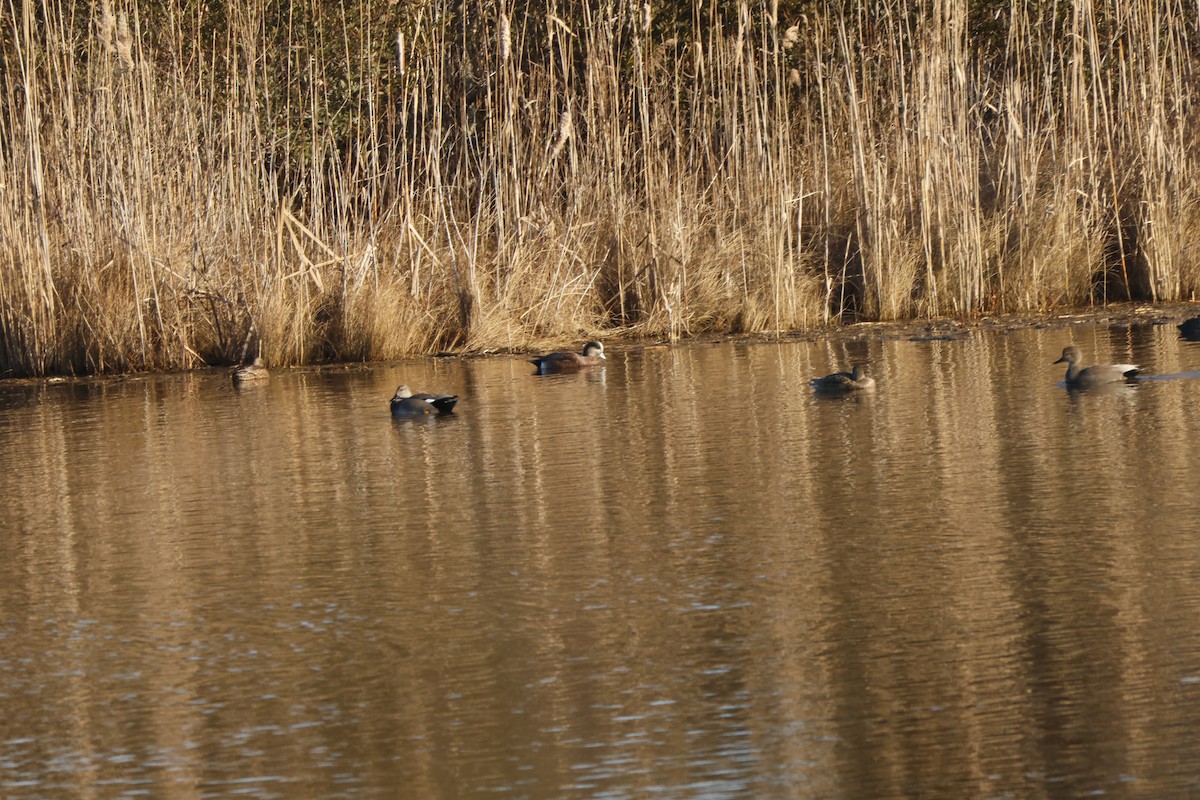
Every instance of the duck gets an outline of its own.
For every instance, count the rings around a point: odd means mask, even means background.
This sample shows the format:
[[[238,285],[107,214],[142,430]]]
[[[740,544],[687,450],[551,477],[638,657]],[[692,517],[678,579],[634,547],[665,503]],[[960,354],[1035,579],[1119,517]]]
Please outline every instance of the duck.
[[[1177,326],[1180,331],[1182,338],[1193,341],[1200,341],[1200,315],[1187,320]]]
[[[269,378],[269,373],[261,356],[255,358],[253,362],[248,364],[244,364],[238,367],[233,371],[232,378],[235,383],[250,382],[264,380]]]
[[[850,372],[839,372],[811,380],[810,384],[817,392],[841,392],[867,391],[875,389],[875,381],[870,377],[866,375],[861,365],[855,363]]]
[[[1123,381],[1134,378],[1139,373],[1139,366],[1131,364],[1095,365],[1083,368],[1078,365],[1082,358],[1080,349],[1073,345],[1067,345],[1063,350],[1060,358],[1053,364],[1067,363],[1065,382],[1068,388],[1089,388]]]
[[[595,341],[589,341],[583,345],[582,352],[557,352],[528,360],[537,367],[538,374],[543,374],[559,372],[571,372],[596,365],[606,360],[602,343]]]
[[[390,402],[391,413],[395,416],[429,415],[433,414],[447,415],[452,413],[458,399],[457,395],[415,393],[406,385],[401,385],[396,391]]]

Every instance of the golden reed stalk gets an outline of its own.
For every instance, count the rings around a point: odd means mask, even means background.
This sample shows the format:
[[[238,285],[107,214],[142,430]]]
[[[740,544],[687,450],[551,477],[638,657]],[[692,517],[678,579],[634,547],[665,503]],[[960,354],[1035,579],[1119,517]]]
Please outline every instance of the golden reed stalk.
[[[0,376],[186,367],[233,361],[254,346],[273,364],[523,347],[545,340],[600,335],[686,336],[703,332],[770,332],[837,322],[1028,310],[1137,298],[1162,301],[1194,297],[1200,283],[1195,81],[1200,23],[1179,0],[1055,3],[886,0],[836,9],[781,1],[654,4],[620,0],[538,6],[480,1],[293,5],[286,15],[264,0],[219,7],[103,0],[86,15],[61,0],[17,5],[0,43]]]

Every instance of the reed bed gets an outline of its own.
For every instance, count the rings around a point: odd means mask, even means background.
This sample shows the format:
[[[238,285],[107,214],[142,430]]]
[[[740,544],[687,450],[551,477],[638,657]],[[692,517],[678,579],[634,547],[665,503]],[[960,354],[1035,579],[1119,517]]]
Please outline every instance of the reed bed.
[[[673,4],[494,0],[243,4],[48,1],[7,5],[0,24],[0,375],[180,368],[236,361],[260,351],[271,364],[391,358],[449,350],[485,351],[610,334],[682,337],[707,332],[771,332],[863,319],[891,319],[1037,310],[1134,298],[1167,301],[1194,297],[1200,282],[1195,89],[1200,15],[1182,0],[1048,1],[883,0],[865,3],[705,0]]]

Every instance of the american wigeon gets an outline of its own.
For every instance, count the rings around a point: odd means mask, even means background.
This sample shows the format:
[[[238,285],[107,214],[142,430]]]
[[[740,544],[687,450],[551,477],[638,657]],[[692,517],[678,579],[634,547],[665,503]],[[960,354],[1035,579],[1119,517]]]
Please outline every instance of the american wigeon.
[[[1135,378],[1139,371],[1138,365],[1129,364],[1095,365],[1084,368],[1080,368],[1081,352],[1075,345],[1069,345],[1064,348],[1061,357],[1054,364],[1067,363],[1065,382],[1068,388],[1088,388]]]
[[[236,368],[232,375],[233,381],[237,383],[257,381],[263,380],[269,378],[269,373],[261,357],[256,357],[252,363],[242,365]]]
[[[589,341],[584,345],[581,353],[571,352],[557,352],[531,359],[528,361],[536,366],[539,374],[576,371],[582,368],[593,366],[607,359],[603,351],[603,345],[596,341]]]
[[[821,392],[842,392],[867,391],[875,389],[875,382],[872,377],[866,376],[861,365],[855,364],[850,372],[843,372],[835,373],[822,377],[813,379],[809,382],[815,390]]]
[[[406,385],[400,385],[390,402],[391,414],[398,416],[425,415],[437,414],[442,415],[451,414],[458,398],[454,395],[419,393],[415,393]]]

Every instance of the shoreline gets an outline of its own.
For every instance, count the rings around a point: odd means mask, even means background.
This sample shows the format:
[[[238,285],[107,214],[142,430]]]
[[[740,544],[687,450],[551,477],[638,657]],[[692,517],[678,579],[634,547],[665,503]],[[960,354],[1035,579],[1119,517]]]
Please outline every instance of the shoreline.
[[[1029,328],[1063,328],[1084,324],[1109,325],[1173,325],[1200,314],[1200,301],[1152,304],[1129,302],[1040,313],[1017,312],[1003,315],[984,315],[967,320],[949,318],[899,321],[864,321],[800,330],[769,333],[697,334],[672,342],[661,337],[644,337],[614,328],[608,336],[594,334],[582,337],[614,343],[609,352],[617,353],[641,349],[739,342],[757,343],[810,342],[825,340],[858,341],[871,338],[904,339],[915,341],[955,341],[977,331],[998,332]],[[475,352],[445,352],[403,359],[331,362],[294,366],[269,367],[280,372],[309,373],[333,371],[369,370],[406,361],[433,360],[476,360],[501,356],[516,357],[532,354],[534,350],[499,348]],[[126,381],[170,375],[213,373],[232,370],[236,365],[213,365],[189,369],[24,377],[0,377],[0,386],[31,386]],[[580,342],[547,343],[546,349],[572,348]]]

